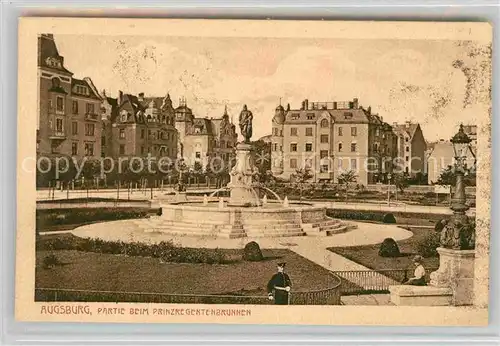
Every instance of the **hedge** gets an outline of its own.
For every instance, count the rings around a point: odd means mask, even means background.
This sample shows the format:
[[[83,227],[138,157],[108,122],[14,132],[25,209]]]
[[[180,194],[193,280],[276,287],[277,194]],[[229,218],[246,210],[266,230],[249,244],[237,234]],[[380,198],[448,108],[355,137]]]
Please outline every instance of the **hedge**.
[[[143,218],[151,214],[159,212],[158,209],[140,208],[130,208],[86,208],[78,209],[36,210],[36,222],[37,228],[54,226],[55,225],[81,224],[93,221],[107,221],[137,218]]]
[[[167,242],[163,241],[157,244],[149,244],[137,242],[128,243],[120,241],[106,241],[101,239],[83,238],[71,237],[73,238],[60,238],[57,237],[48,239],[38,239],[36,242],[36,251],[70,250],[107,254],[147,257],[159,258],[165,262],[182,263],[191,263],[224,264],[231,261],[222,250],[218,249],[186,248],[175,246],[171,240]]]

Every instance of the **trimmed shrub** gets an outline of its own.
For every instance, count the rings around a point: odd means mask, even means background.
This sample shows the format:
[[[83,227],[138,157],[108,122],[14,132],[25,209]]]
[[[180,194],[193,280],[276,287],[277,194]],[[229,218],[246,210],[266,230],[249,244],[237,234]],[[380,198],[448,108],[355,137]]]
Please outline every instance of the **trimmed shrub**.
[[[254,241],[253,241],[246,244],[243,250],[243,259],[246,261],[262,261],[264,258],[261,250],[259,244]]]
[[[62,264],[58,258],[53,254],[50,255],[46,256],[45,256],[43,260],[43,264],[42,265],[44,269],[50,269],[54,267]]]
[[[386,237],[380,246],[379,250],[378,255],[382,257],[399,257],[401,254],[398,246],[396,242],[393,238],[387,238]]]
[[[392,224],[396,223],[396,219],[394,215],[390,213],[383,215],[383,217],[382,222],[385,223]]]
[[[430,232],[426,237],[417,244],[417,249],[418,253],[424,257],[434,257],[438,256],[437,248],[440,246],[440,233],[434,232]]]

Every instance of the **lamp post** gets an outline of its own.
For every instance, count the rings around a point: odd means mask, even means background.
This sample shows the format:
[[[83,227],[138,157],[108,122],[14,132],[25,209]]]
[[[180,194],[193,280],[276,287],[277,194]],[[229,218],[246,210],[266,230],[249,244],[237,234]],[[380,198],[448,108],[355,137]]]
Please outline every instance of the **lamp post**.
[[[451,201],[451,207],[453,214],[448,223],[443,229],[441,235],[441,246],[451,249],[462,250],[474,249],[475,245],[475,230],[467,217],[466,212],[469,208],[466,204],[466,200],[464,176],[466,172],[466,161],[468,152],[471,150],[470,145],[471,139],[465,133],[463,129],[463,125],[460,125],[459,131],[452,137],[451,142],[453,146],[455,162],[454,167],[456,179],[454,196]]]

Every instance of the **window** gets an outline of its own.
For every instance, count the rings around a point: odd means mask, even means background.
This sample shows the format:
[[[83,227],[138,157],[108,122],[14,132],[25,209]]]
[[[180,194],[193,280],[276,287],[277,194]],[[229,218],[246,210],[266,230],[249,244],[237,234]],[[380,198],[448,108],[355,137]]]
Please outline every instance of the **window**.
[[[291,114],[291,119],[294,120],[298,120],[300,118],[300,114],[298,113],[295,113]]]
[[[78,133],[78,122],[74,121],[76,122],[72,122],[72,135],[77,135]]]
[[[73,142],[72,145],[72,156],[74,156],[78,154],[78,144],[77,142]]]
[[[357,150],[357,144],[355,143],[351,143],[351,152],[356,152]]]
[[[306,136],[313,136],[313,129],[311,128],[306,128]]]
[[[166,135],[166,139],[169,140],[170,138],[170,132],[167,132]]]
[[[196,159],[200,159],[201,157],[201,152],[196,152],[195,155]]]
[[[79,85],[77,85],[76,88],[76,93],[83,95],[88,95],[88,91],[87,87]]]
[[[125,145],[120,145],[119,149],[119,153],[120,155],[124,155],[125,153]]]
[[[321,150],[320,153],[320,159],[321,159],[325,158],[329,156],[328,150]]]
[[[357,160],[355,159],[351,159],[351,169],[355,170],[357,167]]]
[[[87,103],[86,106],[86,114],[94,114],[94,104],[90,103]]]
[[[312,159],[306,159],[305,162],[305,168],[311,168],[312,166]]]
[[[343,136],[343,129],[344,128],[340,127],[338,129],[338,136]]]
[[[406,136],[405,141],[408,142],[409,140],[408,136],[407,138]]]
[[[341,169],[343,168],[343,160],[339,158],[338,161],[338,168]]]
[[[379,128],[376,128],[375,132],[375,136],[379,136],[380,135],[380,131]]]
[[[144,146],[141,146],[141,154],[144,154],[145,150]]]
[[[327,119],[323,119],[320,124],[320,125],[322,128],[326,128],[329,127],[329,123]]]
[[[343,147],[343,144],[342,143],[338,143],[338,151],[341,152]]]
[[[305,150],[307,152],[311,152],[312,150],[312,143],[306,143]]]
[[[151,136],[151,130],[148,130],[148,138],[152,137]]]
[[[297,128],[293,127],[289,130],[291,130],[291,136],[297,136],[298,134]]]
[[[410,147],[406,146],[406,152],[409,152],[409,148]]]
[[[378,145],[379,144],[375,143],[373,145],[373,150],[376,154],[378,151]]]
[[[296,143],[292,143],[291,145],[290,143],[290,151],[292,152],[296,152],[297,150],[297,145]]]
[[[49,110],[52,110],[53,106],[52,100],[48,100],[48,104]]]
[[[119,138],[121,139],[125,139],[125,131],[124,129],[120,129],[119,132]]]
[[[78,114],[78,101],[74,100],[72,102],[72,113],[74,114]]]
[[[56,121],[56,132],[62,133],[63,131],[63,119],[57,118]]]
[[[276,136],[278,136],[278,128],[273,128],[273,134]]]
[[[320,137],[320,142],[323,143],[328,143],[329,141],[329,136],[326,134],[322,134]]]
[[[308,121],[309,120],[313,120],[315,115],[313,114],[315,113],[308,113],[307,116]]]
[[[405,159],[408,163],[409,160],[409,156],[406,156]]]
[[[107,137],[103,136],[101,138],[101,145],[104,146],[106,145],[106,138]]]
[[[321,165],[320,168],[320,173],[328,173],[329,171],[329,167],[326,163],[326,165]]]
[[[283,148],[281,144],[279,147],[279,151],[283,151]]]
[[[88,136],[94,136],[95,128],[95,124],[85,124],[85,135]]]
[[[290,168],[295,169],[297,168],[297,159],[290,159]]]
[[[145,135],[145,130],[143,129],[141,129],[141,139],[144,139]]]
[[[280,136],[283,136],[283,130],[280,130]]]
[[[94,156],[94,143],[85,143],[85,155],[88,156]]]
[[[357,128],[355,127],[351,127],[351,136],[357,136]]]
[[[56,101],[56,110],[59,112],[64,112],[64,101],[63,97],[57,96]]]
[[[274,143],[273,146],[273,151],[277,151],[277,143]]]
[[[409,167],[406,167],[405,170],[406,173],[409,173]]]

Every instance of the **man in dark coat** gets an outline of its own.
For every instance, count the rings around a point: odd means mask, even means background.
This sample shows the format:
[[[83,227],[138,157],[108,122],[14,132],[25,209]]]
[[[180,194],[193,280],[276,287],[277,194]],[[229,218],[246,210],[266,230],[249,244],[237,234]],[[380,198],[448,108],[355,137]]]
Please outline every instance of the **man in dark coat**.
[[[290,277],[284,271],[285,264],[286,263],[282,262],[278,264],[277,269],[277,273],[273,275],[267,286],[268,296],[271,301],[273,298],[276,305],[289,305],[291,282]]]

